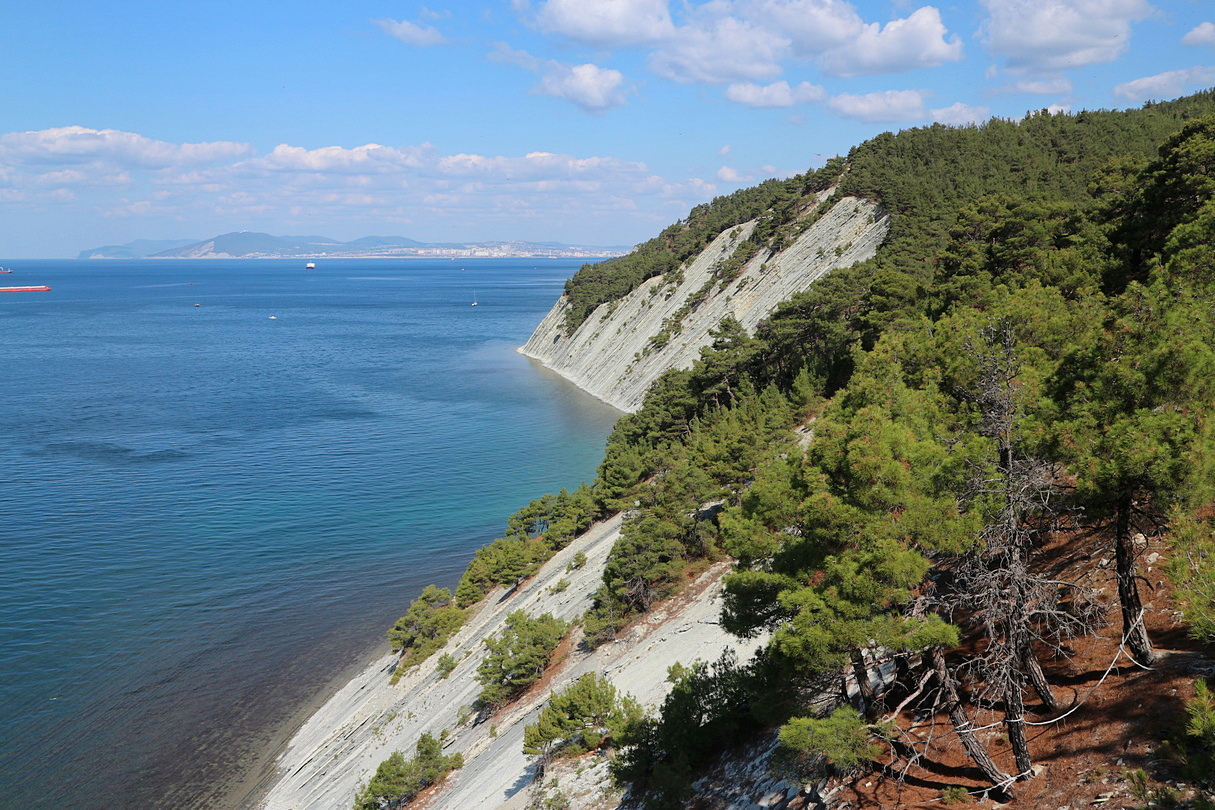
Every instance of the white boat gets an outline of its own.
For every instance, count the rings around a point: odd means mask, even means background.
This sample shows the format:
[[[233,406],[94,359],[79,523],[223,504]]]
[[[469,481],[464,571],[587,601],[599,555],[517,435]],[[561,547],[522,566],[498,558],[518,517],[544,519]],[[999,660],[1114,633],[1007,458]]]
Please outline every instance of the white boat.
[[[316,267],[315,262],[306,262],[306,269],[309,270],[314,270]]]

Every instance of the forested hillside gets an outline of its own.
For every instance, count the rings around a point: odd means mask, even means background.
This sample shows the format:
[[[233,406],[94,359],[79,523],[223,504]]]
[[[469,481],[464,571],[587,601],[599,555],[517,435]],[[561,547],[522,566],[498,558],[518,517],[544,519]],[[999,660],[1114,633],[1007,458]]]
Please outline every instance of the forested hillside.
[[[726,321],[693,370],[671,372],[653,386],[642,410],[619,420],[593,486],[538,500],[515,516],[507,536],[479,552],[455,595],[431,594],[430,613],[454,620],[493,584],[517,582],[598,516],[626,509],[626,523],[584,627],[589,644],[606,642],[709,561],[733,558],[723,623],[740,636],[771,635],[756,660],[705,662],[671,674],[676,685],[661,712],[614,730],[617,774],[648,807],[684,807],[694,775],[727,745],[779,727],[783,766],[806,778],[879,772],[886,780],[939,785],[942,798],[963,801],[971,794],[1014,800],[1036,780],[1077,777],[1041,772],[1047,726],[1060,746],[1086,747],[1086,725],[1063,722],[1085,699],[1084,683],[1104,683],[1111,673],[1179,667],[1189,680],[1169,711],[1176,733],[1151,741],[1151,757],[1115,765],[1141,802],[1215,807],[1215,701],[1194,672],[1211,672],[1215,622],[1215,139],[1215,93],[1129,111],[1049,114],[964,128],[937,126],[878,136],[820,172],[762,186],[700,207],[628,258],[584,268],[566,287],[582,315],[655,273],[670,272],[721,229],[763,215],[757,238],[770,245],[805,195],[829,186],[882,203],[895,217],[889,237],[874,259],[831,274],[781,307],[752,335]],[[1168,577],[1144,579],[1148,549]],[[1167,650],[1156,634],[1178,622],[1191,636],[1169,635]],[[950,746],[967,757],[962,767],[940,765]],[[1076,661],[1080,649],[1105,657],[1099,665]],[[453,622],[430,620],[436,633]]]

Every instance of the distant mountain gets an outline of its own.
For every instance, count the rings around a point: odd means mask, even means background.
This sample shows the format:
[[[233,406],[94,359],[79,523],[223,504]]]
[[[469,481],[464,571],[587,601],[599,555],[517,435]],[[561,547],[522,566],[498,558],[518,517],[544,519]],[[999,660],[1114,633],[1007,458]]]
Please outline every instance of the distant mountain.
[[[327,253],[341,244],[335,240],[330,240],[323,237],[307,237],[301,238],[279,237],[263,233],[242,231],[225,234],[153,254],[150,258],[236,258],[289,257]]]
[[[120,246],[111,246],[82,251],[78,258],[312,258],[435,257],[513,257],[594,258],[621,255],[632,249],[624,246],[574,246],[551,242],[541,243],[509,241],[466,243],[425,243],[404,237],[388,236],[367,236],[347,243],[321,236],[276,236],[264,233],[241,231],[220,235],[207,240],[162,242],[140,240]]]
[[[187,245],[191,244],[196,240],[144,240],[140,239],[123,245],[105,246],[83,251],[78,255],[77,259],[112,258],[140,258]]]
[[[366,249],[392,247],[419,247],[425,244],[408,238],[391,236],[387,237],[377,236],[368,236],[346,243],[346,246],[350,248]]]

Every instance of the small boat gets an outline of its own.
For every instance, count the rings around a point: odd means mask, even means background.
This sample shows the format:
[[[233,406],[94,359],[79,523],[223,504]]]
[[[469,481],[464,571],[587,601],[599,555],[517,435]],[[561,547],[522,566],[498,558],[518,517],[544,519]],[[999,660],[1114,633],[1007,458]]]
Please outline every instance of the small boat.
[[[316,266],[315,262],[311,262],[311,261],[306,263],[306,270],[313,270],[317,267]]]
[[[474,290],[474,292],[473,301],[471,305],[472,306],[478,306],[478,303],[476,299],[476,294]]]

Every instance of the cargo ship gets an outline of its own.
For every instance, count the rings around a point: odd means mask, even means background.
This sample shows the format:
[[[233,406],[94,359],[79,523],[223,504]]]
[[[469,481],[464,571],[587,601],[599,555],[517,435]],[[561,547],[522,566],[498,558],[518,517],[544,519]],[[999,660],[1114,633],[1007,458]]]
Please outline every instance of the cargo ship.
[[[26,286],[0,287],[0,292],[24,292],[47,291],[51,289],[49,286],[42,285],[40,286]]]

